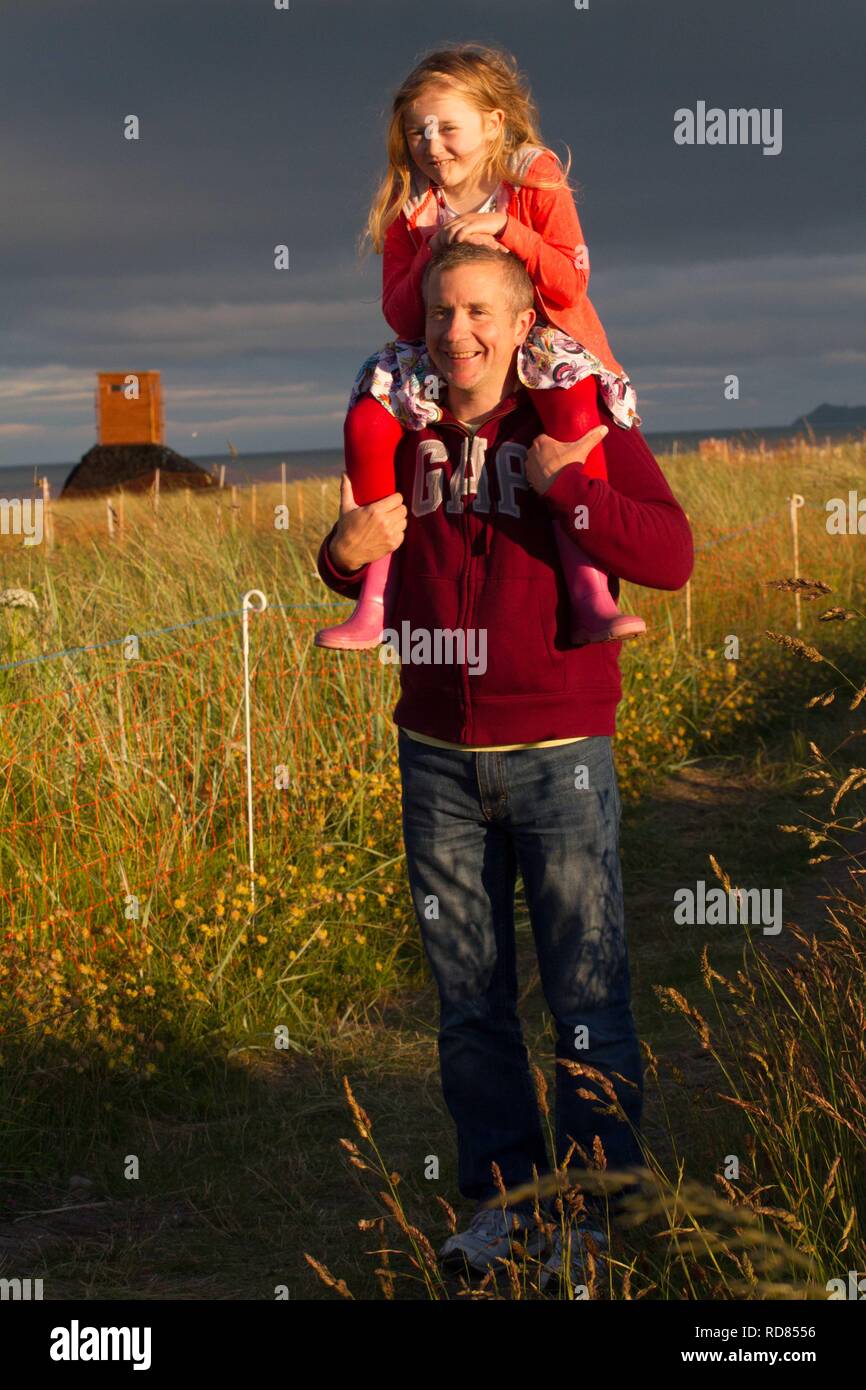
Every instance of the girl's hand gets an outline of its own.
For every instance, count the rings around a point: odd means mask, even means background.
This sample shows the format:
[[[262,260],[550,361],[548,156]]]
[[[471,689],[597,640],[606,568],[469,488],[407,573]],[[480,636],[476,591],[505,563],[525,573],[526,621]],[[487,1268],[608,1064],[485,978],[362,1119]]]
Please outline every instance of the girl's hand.
[[[511,254],[505,246],[495,237],[488,234],[480,233],[476,233],[470,235],[463,240],[468,243],[487,246],[506,255]]]
[[[443,238],[442,245],[450,242],[471,240],[479,233],[489,237],[496,237],[506,228],[507,212],[496,212],[494,213],[468,213],[458,216],[439,231],[438,236]]]
[[[447,244],[447,240],[444,236],[445,228],[438,228],[431,231],[427,238],[427,248],[433,255]],[[429,229],[423,229],[425,232]]]
[[[473,233],[461,239],[468,243],[487,246],[506,254],[510,254],[507,248],[492,235],[483,233]],[[448,228],[443,228],[427,243],[432,254],[448,245],[451,239],[444,236]]]

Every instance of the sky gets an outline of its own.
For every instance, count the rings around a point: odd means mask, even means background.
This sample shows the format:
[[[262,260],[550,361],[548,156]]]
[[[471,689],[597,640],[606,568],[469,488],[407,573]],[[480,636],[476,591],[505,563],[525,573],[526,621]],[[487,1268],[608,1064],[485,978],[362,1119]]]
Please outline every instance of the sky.
[[[94,390],[97,371],[162,371],[167,443],[184,454],[325,448],[338,446],[349,389],[359,363],[390,335],[379,307],[381,258],[358,256],[357,240],[384,163],[384,129],[392,93],[422,52],[445,41],[485,41],[510,49],[531,81],[547,145],[571,155],[579,213],[592,264],[589,292],[615,354],[632,377],[645,432],[787,424],[819,403],[866,404],[863,54],[866,49],[866,6],[847,0],[588,0],[447,0],[424,4],[376,0],[291,0],[288,10],[262,0],[4,0],[0,25],[0,465],[75,461],[95,440]],[[782,152],[765,156],[760,145],[678,145],[675,112],[706,107],[782,109]],[[276,244],[289,246],[289,270],[273,269]],[[123,139],[124,118],[139,117],[140,140]],[[739,377],[739,400],[724,398],[729,374]]]

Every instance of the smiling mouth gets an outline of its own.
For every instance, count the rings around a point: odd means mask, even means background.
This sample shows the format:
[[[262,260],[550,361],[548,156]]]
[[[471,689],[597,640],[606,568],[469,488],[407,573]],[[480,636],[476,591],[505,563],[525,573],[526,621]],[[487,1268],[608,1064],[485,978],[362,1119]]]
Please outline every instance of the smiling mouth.
[[[445,355],[449,361],[457,362],[470,360],[480,355],[480,350],[462,352],[446,352]]]

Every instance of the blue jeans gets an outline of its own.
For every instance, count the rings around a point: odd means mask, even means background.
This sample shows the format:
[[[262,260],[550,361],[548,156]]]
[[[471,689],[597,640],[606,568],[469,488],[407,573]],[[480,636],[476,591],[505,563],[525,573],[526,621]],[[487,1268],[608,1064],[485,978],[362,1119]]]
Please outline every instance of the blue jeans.
[[[424,946],[440,995],[439,1053],[443,1094],[458,1133],[458,1185],[463,1196],[482,1202],[497,1192],[490,1165],[495,1160],[509,1189],[551,1170],[517,1011],[514,903],[517,868],[523,879],[545,998],[556,1025],[556,1057],[590,1065],[610,1080],[629,1122],[598,1112],[598,1101],[577,1094],[588,1090],[609,1106],[598,1084],[556,1065],[555,1120],[556,1162],[561,1165],[573,1139],[591,1155],[594,1135],[600,1137],[610,1169],[644,1162],[637,1139],[643,1099],[643,1072],[632,1011],[618,842],[621,806],[609,737],[597,736],[573,744],[505,752],[473,752],[435,747],[412,739],[400,729],[398,737],[403,829],[410,886]],[[585,1167],[577,1150],[568,1166]]]

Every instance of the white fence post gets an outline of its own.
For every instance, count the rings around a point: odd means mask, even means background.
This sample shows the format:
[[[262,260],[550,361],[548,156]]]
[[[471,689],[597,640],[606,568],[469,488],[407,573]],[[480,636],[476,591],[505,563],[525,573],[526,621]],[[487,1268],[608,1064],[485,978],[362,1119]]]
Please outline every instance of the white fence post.
[[[41,485],[43,504],[43,520],[44,532],[47,548],[53,548],[54,542],[54,530],[50,483],[47,477],[42,477],[40,481]]]
[[[255,870],[252,773],[251,718],[250,664],[249,657],[249,615],[251,611],[261,613],[267,608],[267,598],[260,590],[254,589],[244,594],[242,602],[242,625],[243,647],[245,742],[249,869],[250,881],[250,906],[255,907]]]
[[[793,494],[790,499],[790,517],[793,539],[793,565],[794,571],[793,576],[795,580],[800,578],[799,565],[799,545],[798,512],[805,504],[805,498],[799,494]],[[795,607],[796,629],[799,633],[802,627],[801,608],[801,596],[798,589],[795,593]]]

